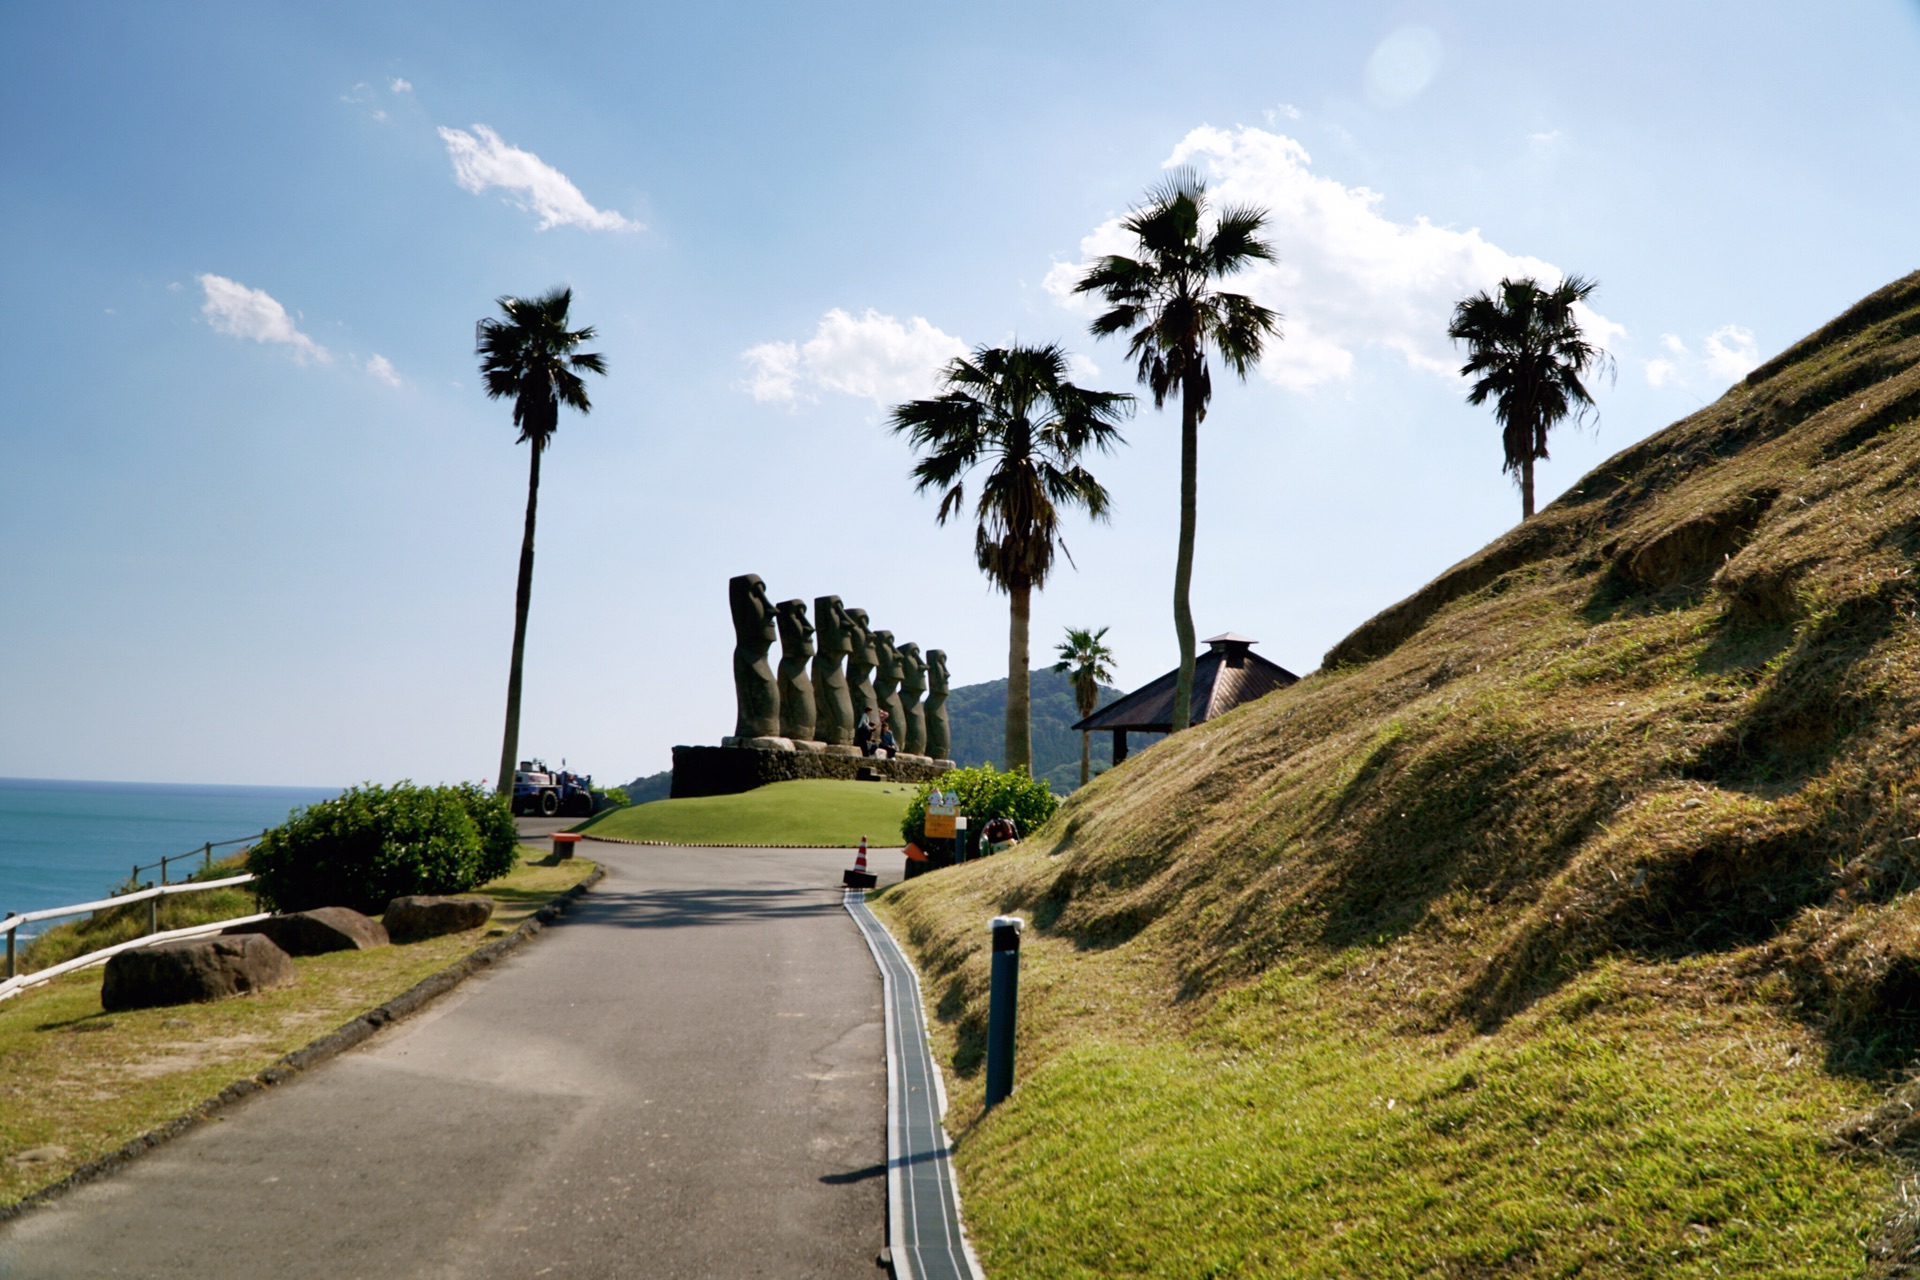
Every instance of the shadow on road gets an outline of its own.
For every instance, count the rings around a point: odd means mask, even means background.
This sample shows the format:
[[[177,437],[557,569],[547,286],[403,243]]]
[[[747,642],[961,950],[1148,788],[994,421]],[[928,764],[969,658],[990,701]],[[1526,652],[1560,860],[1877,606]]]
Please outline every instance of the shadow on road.
[[[840,887],[824,885],[816,887],[748,889],[708,888],[638,892],[598,889],[577,909],[580,918],[595,923],[637,928],[667,928],[738,924],[772,919],[830,915],[842,911]]]

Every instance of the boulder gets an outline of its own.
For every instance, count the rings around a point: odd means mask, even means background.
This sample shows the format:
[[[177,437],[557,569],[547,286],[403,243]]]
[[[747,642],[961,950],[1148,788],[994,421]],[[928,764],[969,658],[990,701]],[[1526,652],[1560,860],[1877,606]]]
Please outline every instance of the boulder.
[[[329,952],[382,946],[389,942],[388,932],[381,923],[349,908],[334,906],[285,915],[270,916],[266,919],[236,926],[226,931],[230,935],[244,933],[262,933],[291,956],[310,956]]]
[[[102,989],[102,1005],[110,1012],[206,1001],[286,985],[295,978],[295,968],[288,954],[265,935],[255,933],[176,939],[118,953],[107,960]]]
[[[388,936],[396,943],[405,943],[468,930],[484,924],[490,919],[494,908],[493,901],[484,897],[453,897],[414,895],[393,899],[386,909],[383,920]]]

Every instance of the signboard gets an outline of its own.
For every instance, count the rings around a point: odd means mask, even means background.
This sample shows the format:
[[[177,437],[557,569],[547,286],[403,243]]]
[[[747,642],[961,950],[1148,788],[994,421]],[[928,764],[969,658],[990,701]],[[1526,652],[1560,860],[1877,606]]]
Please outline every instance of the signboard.
[[[924,827],[925,835],[930,838],[953,839],[956,833],[955,819],[958,814],[958,797],[953,793],[943,793],[937,790],[929,793]]]

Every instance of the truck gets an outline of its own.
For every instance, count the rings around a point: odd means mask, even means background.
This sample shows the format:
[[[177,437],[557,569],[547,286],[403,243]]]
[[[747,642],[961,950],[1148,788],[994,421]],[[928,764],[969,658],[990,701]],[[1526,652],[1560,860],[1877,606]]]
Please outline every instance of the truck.
[[[585,817],[592,814],[595,806],[589,775],[551,770],[541,759],[521,760],[514,776],[511,809],[516,816],[535,815],[549,817],[560,815]]]

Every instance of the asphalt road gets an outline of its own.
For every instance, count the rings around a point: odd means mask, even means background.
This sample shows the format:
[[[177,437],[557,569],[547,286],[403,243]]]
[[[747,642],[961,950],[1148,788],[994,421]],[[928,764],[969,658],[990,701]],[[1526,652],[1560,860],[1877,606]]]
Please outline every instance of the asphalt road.
[[[871,956],[841,902],[840,873],[852,856],[844,851],[691,850],[590,843],[586,849],[610,874],[560,923],[494,969],[356,1050],[239,1106],[121,1171],[0,1228],[0,1277],[385,1278],[396,1277],[869,1277],[884,1242],[885,1074],[880,983]],[[890,850],[875,861],[898,877],[898,854]]]

